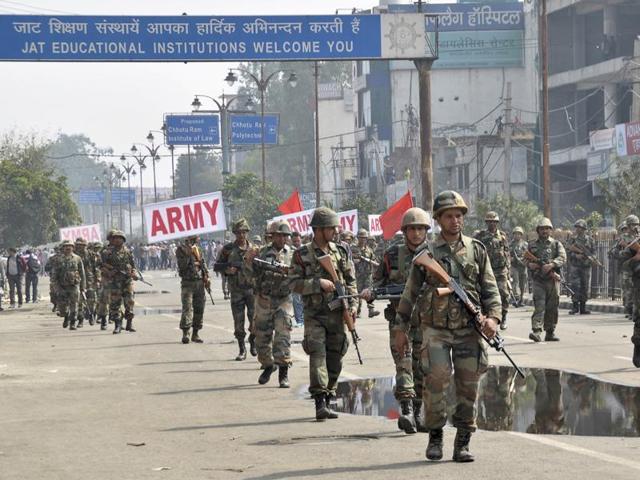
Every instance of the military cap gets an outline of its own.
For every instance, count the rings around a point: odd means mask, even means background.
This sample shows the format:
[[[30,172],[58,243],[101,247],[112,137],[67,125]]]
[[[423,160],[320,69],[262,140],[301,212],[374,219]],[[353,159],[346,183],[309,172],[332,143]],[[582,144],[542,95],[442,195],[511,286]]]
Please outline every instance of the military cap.
[[[74,243],[70,240],[64,240],[60,243],[60,247],[63,248],[69,246],[74,247]]]
[[[310,224],[311,227],[321,228],[326,227],[337,227],[340,225],[339,221],[338,216],[333,210],[327,207],[320,207],[315,209],[312,216]]]
[[[75,241],[75,244],[78,245],[87,245],[87,241],[83,238],[82,237],[78,237]]]
[[[401,222],[401,228],[403,229],[409,226],[425,226],[428,230],[430,227],[430,220],[427,212],[422,209],[417,207],[414,207],[407,210],[403,215]]]
[[[468,208],[464,200],[460,194],[452,190],[448,190],[440,193],[435,197],[433,207],[433,214],[437,219],[445,210],[457,208],[461,210],[463,214],[467,214]]]
[[[524,232],[522,228],[518,226],[514,228],[512,233],[515,234],[515,233],[519,233],[524,235]]]
[[[540,218],[537,223],[536,228],[546,227],[553,228],[553,227],[552,223],[550,219],[546,217],[540,217]]]
[[[232,231],[233,233],[237,233],[243,231],[250,231],[251,229],[248,222],[245,218],[239,218],[232,226]]]
[[[628,215],[625,220],[625,222],[627,225],[628,226],[632,225],[636,225],[640,224],[640,219],[635,215]]]
[[[587,224],[585,220],[581,219],[579,219],[574,223],[574,227],[578,227],[580,228],[587,229]]]
[[[491,221],[495,221],[497,222],[500,220],[498,215],[497,212],[493,211],[490,211],[486,213],[485,218],[485,222]]]
[[[366,229],[362,228],[363,229],[359,229],[357,236],[359,238],[367,238],[369,237],[368,232]]]

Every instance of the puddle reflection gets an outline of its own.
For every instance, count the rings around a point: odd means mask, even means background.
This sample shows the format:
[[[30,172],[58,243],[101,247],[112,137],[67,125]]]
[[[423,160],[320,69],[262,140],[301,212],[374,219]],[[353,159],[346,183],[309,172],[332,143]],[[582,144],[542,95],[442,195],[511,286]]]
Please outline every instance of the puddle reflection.
[[[134,308],[134,314],[137,315],[147,316],[151,315],[172,314],[180,313],[182,312],[181,308],[173,308],[169,307],[165,308],[149,308],[146,307],[142,308]]]

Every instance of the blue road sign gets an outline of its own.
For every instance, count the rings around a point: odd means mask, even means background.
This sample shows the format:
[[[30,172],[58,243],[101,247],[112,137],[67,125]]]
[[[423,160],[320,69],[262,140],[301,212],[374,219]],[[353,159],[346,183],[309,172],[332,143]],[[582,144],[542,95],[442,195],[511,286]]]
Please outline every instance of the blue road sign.
[[[134,188],[126,189],[128,188],[114,188],[111,192],[112,204],[122,204],[126,205],[130,203],[135,206],[136,203],[136,192]]]
[[[100,189],[81,189],[79,192],[79,196],[78,203],[82,205],[103,205],[105,201],[104,191]]]
[[[261,115],[230,114],[231,138],[231,143],[238,145],[250,145],[261,144]],[[278,144],[278,136],[279,116],[272,114],[265,114],[264,119],[264,144]]]
[[[220,141],[219,116],[208,114],[194,115],[186,114],[184,115],[166,115],[165,120],[167,137],[166,142],[169,145],[218,145]]]

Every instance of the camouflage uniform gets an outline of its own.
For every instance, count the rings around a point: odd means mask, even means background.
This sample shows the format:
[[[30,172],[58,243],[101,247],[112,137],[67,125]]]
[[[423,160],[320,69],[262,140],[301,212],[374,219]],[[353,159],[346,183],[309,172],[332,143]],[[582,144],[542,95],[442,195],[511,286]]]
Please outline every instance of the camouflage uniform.
[[[524,295],[528,290],[528,285],[526,261],[523,259],[523,255],[527,248],[527,242],[524,240],[513,240],[510,245],[511,271],[513,282],[514,295],[519,304],[522,304]]]
[[[356,245],[351,247],[356,276],[358,293],[372,286],[372,276],[373,266],[371,262],[375,260],[375,255],[372,249],[366,245],[363,247]],[[369,317],[373,317],[379,314],[374,307],[373,302],[369,302],[367,305],[369,313]],[[357,316],[360,316],[362,299],[359,299]],[[362,258],[365,258],[371,261],[363,260]]]
[[[102,251],[101,256],[103,282],[109,293],[109,320],[115,323],[114,333],[120,333],[122,325],[121,307],[124,303],[124,317],[127,321],[126,329],[133,332],[132,322],[134,315],[133,310],[135,303],[134,295],[133,280],[130,275],[135,269],[135,264],[133,256],[130,250],[124,244],[119,248],[113,245],[110,245]]]
[[[632,296],[633,308],[632,319],[634,323],[633,333],[631,341],[634,346],[633,359],[633,364],[640,369],[640,261],[635,257],[636,252],[630,248],[626,248],[621,254],[631,274],[633,283]]]
[[[632,232],[629,231],[620,235],[618,242],[614,248],[613,256],[617,259],[621,274],[621,286],[624,310],[627,315],[631,316],[633,313],[633,282],[631,269],[629,268],[628,259],[624,252],[627,247],[637,236]]]
[[[78,321],[78,327],[81,327],[85,318],[93,325],[94,321],[93,316],[94,311],[92,307],[95,305],[96,287],[96,267],[94,254],[86,248],[87,243],[84,239],[80,238],[75,241],[76,249],[76,253],[82,260],[85,273],[86,284],[85,293],[85,298],[80,297],[79,302],[77,315]]]
[[[581,313],[585,312],[585,304],[589,297],[589,292],[592,267],[591,262],[584,256],[580,259],[577,253],[570,250],[571,246],[575,246],[581,249],[588,255],[593,255],[595,250],[593,238],[585,234],[571,236],[567,241],[566,247],[568,266],[568,281],[575,294],[572,298],[575,314],[579,311]]]
[[[500,295],[502,307],[502,325],[506,324],[506,318],[508,311],[510,300],[510,293],[511,289],[509,277],[510,273],[510,257],[508,240],[504,232],[497,230],[494,234],[487,230],[483,230],[477,234],[475,238],[485,245],[498,288]]]
[[[75,329],[75,324],[80,294],[85,288],[85,273],[82,261],[78,255],[72,253],[68,255],[61,253],[53,272],[58,287],[57,298],[57,303],[60,313],[65,319],[63,327],[69,325],[70,329]],[[70,241],[68,245],[72,245]]]
[[[56,250],[55,254],[50,257],[47,262],[44,269],[49,276],[50,282],[50,286],[49,290],[50,294],[50,300],[53,305],[53,311],[59,311],[58,304],[58,300],[59,286],[56,277],[55,270],[60,260],[61,255],[56,246]]]
[[[206,265],[203,259],[203,252],[199,245],[193,245],[186,243],[179,246],[176,250],[176,257],[179,275],[181,278],[181,292],[182,312],[180,324],[180,329],[184,332],[183,342],[188,343],[188,334],[190,329],[193,328],[193,340],[198,342],[199,338],[197,332],[203,328],[203,317],[205,305],[205,277],[208,277],[208,273],[203,274],[202,270],[207,271]],[[196,261],[196,254],[200,260],[202,269],[197,266],[195,265]]]

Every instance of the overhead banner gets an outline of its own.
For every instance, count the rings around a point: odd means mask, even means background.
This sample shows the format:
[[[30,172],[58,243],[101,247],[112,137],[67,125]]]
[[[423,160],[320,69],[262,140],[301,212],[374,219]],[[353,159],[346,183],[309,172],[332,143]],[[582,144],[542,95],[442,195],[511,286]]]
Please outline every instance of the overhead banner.
[[[97,242],[102,240],[101,232],[101,228],[99,224],[92,224],[90,225],[83,225],[64,228],[61,228],[59,232],[61,241],[65,240],[69,240],[73,242],[78,238],[82,238],[89,242]]]
[[[640,122],[630,122],[632,123],[618,124],[615,128],[615,134],[616,138],[615,140],[617,152],[619,156],[640,155]]]
[[[418,12],[376,15],[262,16],[86,16],[0,15],[0,60],[27,61],[160,61],[164,62],[207,61],[337,60],[344,59],[410,59],[436,56],[429,47],[424,16]]]
[[[374,215],[368,215],[369,225],[369,232],[370,236],[379,236],[383,234],[382,228],[380,222],[380,216],[381,215],[378,214]]]
[[[194,235],[198,235],[226,230],[226,220],[224,214],[224,206],[221,192],[216,192],[151,204],[144,205],[144,218],[148,242],[152,243],[176,239]]]
[[[291,230],[303,234],[308,234],[313,232],[309,225],[312,215],[315,209],[311,209],[291,214],[274,217],[271,221],[280,220],[284,220],[288,222]],[[343,231],[348,231],[357,234],[358,226],[358,213],[357,209],[337,213]]]

